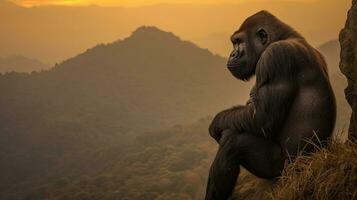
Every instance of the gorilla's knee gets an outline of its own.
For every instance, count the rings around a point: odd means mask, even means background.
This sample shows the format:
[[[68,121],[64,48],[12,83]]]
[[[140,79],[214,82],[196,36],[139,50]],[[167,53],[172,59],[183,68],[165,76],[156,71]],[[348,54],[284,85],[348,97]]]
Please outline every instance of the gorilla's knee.
[[[223,131],[222,130],[220,141],[219,139],[219,143],[221,146],[225,144],[230,140],[235,139],[233,138],[235,134],[232,130],[228,129],[227,129]]]

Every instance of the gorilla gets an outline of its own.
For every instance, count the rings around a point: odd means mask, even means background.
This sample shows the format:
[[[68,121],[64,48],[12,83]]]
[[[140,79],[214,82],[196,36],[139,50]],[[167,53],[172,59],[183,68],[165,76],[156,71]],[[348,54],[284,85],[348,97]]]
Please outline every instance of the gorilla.
[[[250,97],[246,105],[241,105],[222,111],[215,116],[209,128],[209,134],[219,143],[219,148],[210,169],[206,192],[206,200],[224,200],[230,198],[238,178],[241,166],[258,177],[266,179],[273,179],[280,176],[286,162],[290,161],[300,154],[307,154],[316,150],[314,143],[326,145],[334,129],[336,117],[336,107],[335,98],[329,80],[326,63],[323,57],[318,51],[308,44],[304,38],[292,28],[278,19],[267,11],[261,11],[246,19],[239,29],[230,37],[234,48],[228,60],[227,66],[232,75],[238,79],[246,81],[255,75],[255,84],[250,93]]]

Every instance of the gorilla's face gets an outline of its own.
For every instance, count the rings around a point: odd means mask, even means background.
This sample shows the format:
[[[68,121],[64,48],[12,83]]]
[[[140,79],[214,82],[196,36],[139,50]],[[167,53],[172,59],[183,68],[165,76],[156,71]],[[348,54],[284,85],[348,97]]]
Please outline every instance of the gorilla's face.
[[[231,37],[231,41],[233,45],[233,50],[230,55],[228,61],[227,66],[231,73],[237,78],[243,80],[249,80],[255,73],[255,68],[260,56],[268,44],[269,36],[267,32],[264,28],[259,28],[254,31],[250,33],[244,30],[240,30],[234,33]]]

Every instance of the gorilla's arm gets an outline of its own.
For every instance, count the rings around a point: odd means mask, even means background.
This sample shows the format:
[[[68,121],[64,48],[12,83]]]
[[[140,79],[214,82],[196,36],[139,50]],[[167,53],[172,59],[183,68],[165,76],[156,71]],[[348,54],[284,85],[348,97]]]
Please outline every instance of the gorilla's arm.
[[[294,77],[297,67],[294,55],[298,55],[296,46],[287,42],[281,41],[270,45],[263,54],[257,65],[256,72],[256,84],[251,93],[250,103],[244,106],[239,106],[223,111],[216,115],[216,116],[212,122],[209,130],[212,137],[219,141],[221,132],[226,129],[230,129],[236,132],[242,132],[258,134],[269,138],[276,132],[278,127],[280,127],[287,115],[291,104],[296,94],[296,77]]]

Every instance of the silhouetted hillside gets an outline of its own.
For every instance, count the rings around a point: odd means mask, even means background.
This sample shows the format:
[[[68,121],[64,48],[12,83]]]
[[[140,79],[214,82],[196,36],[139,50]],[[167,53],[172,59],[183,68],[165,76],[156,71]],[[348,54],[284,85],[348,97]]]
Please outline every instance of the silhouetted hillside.
[[[351,113],[351,109],[346,100],[344,94],[344,90],[347,86],[347,80],[340,71],[339,67],[340,55],[340,43],[336,40],[332,40],[320,46],[318,49],[324,56],[328,65],[331,84],[335,93],[337,104],[337,114],[336,129],[335,127],[336,132],[343,132],[348,129],[349,123],[349,117]]]
[[[140,27],[129,37],[122,41],[97,46],[80,55],[66,61],[57,66],[47,73],[37,75],[39,81],[50,81],[48,90],[56,88],[55,94],[46,96],[52,98],[58,94],[62,94],[62,98],[70,98],[65,106],[74,107],[80,105],[91,110],[85,113],[91,113],[94,107],[104,106],[112,115],[109,121],[115,119],[115,123],[121,126],[124,132],[142,130],[147,131],[164,128],[176,124],[191,122],[198,118],[214,113],[227,106],[233,105],[238,102],[243,102],[247,97],[248,85],[234,79],[226,69],[225,65],[226,61],[224,58],[214,55],[207,50],[201,49],[189,42],[182,41],[171,33],[161,31],[153,27]],[[96,117],[108,119],[100,113],[96,113]],[[53,99],[49,99],[48,102],[58,101],[58,96]]]
[[[198,200],[202,199],[204,195],[209,166],[217,149],[215,142],[209,138],[206,130],[212,118],[204,118],[190,125],[182,126],[178,125],[166,130],[149,133],[138,137],[132,145],[125,148],[119,147],[110,147],[103,150],[98,150],[96,160],[91,167],[106,166],[96,172],[91,174],[79,172],[74,176],[62,176],[58,178],[50,180],[45,184],[33,186],[29,186],[34,190],[27,196],[27,200],[47,199],[49,198],[54,200],[65,199],[80,200],[84,199],[97,200],[113,200],[117,199],[144,200],[156,199],[161,200]]]
[[[248,96],[249,83],[243,83],[233,78],[225,68],[226,60],[179,38],[171,33],[164,32],[154,27],[141,27],[126,39],[112,43],[99,45],[54,67],[50,71],[30,73],[10,73],[0,76],[0,108],[0,181],[0,199],[65,199],[168,199],[202,199],[209,165],[217,147],[207,134],[210,117],[188,126],[173,125],[191,123],[204,116],[212,115],[222,109],[238,104],[242,104]],[[336,90],[342,91],[344,81],[332,74],[331,79]],[[337,99],[343,99],[339,93]]]
[[[340,55],[340,51],[341,49],[338,40],[332,40],[323,44],[319,47],[318,48],[320,51],[324,56],[329,66],[329,72],[330,74],[341,73],[339,69]]]
[[[347,102],[345,98],[344,89],[345,89],[347,85],[347,81],[345,77],[339,72],[331,75],[330,74],[330,78],[335,93],[337,106],[337,117],[335,129],[338,132],[344,132],[348,129],[349,125],[349,118],[352,111]],[[346,136],[345,134],[344,137]]]
[[[5,0],[0,0],[0,22],[1,26],[0,37],[0,55],[6,55],[19,54],[37,58],[47,63],[59,62],[67,58],[101,42],[109,42],[119,38],[127,37],[133,30],[142,25],[154,25],[164,30],[168,30],[203,47],[207,48],[224,56],[228,55],[231,47],[229,39],[232,33],[243,21],[247,17],[263,9],[269,10],[301,32],[314,46],[337,36],[337,33],[345,20],[345,11],[350,5],[350,0],[341,0],[336,4],[336,0],[296,1],[277,0],[277,2],[272,3],[264,1],[238,1],[232,4],[218,1],[214,4],[203,3],[199,4],[189,4],[189,2],[177,4],[164,4],[134,7],[116,7],[82,6],[75,7],[59,6],[44,6],[29,8],[24,8],[10,3]],[[309,23],[301,19],[301,10],[304,10],[304,17]]]
[[[123,132],[143,130],[148,131],[177,124],[191,122],[200,117],[214,113],[223,108],[239,102],[243,103],[249,87],[233,78],[226,69],[224,58],[211,54],[208,50],[200,49],[193,44],[182,40],[170,33],[164,32],[152,27],[141,27],[125,40],[112,43],[99,45],[77,56],[57,65],[49,71],[29,75],[13,73],[1,76],[0,80],[6,87],[0,88],[4,93],[10,93],[4,97],[0,98],[2,106],[12,107],[15,111],[22,112],[24,106],[32,107],[37,106],[36,112],[46,113],[51,120],[79,115],[81,119],[91,120],[95,123],[102,122],[116,126],[116,130],[112,134]]]
[[[44,72],[27,73],[10,73],[0,76],[0,110],[0,163],[0,199],[16,199],[26,194],[35,187],[46,184],[59,177],[76,177],[83,174],[97,173],[110,165],[110,160],[121,162],[120,158],[110,158],[116,154],[125,151],[126,147],[135,137],[154,130],[161,130],[176,124],[183,124],[195,121],[201,117],[211,115],[220,110],[238,103],[244,103],[243,99],[247,98],[249,84],[243,84],[232,77],[225,67],[226,60],[179,38],[170,33],[164,32],[152,27],[141,27],[125,40],[112,43],[99,45]],[[115,154],[105,154],[110,148],[115,148]],[[103,155],[107,160],[98,161]],[[206,133],[208,127],[200,129]]]
[[[49,68],[49,66],[37,60],[24,57],[25,56],[8,56],[10,57],[1,58],[0,56],[0,73],[13,72],[26,72],[39,71],[44,70]]]

